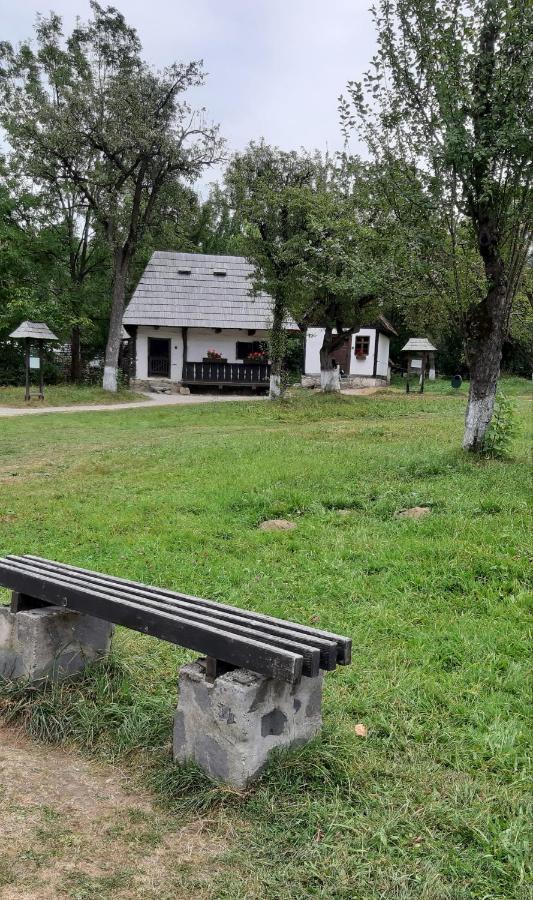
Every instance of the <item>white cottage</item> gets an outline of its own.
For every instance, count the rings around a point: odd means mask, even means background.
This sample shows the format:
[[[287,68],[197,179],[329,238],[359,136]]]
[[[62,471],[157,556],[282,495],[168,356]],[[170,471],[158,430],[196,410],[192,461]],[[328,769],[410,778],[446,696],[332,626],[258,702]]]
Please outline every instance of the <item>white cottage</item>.
[[[380,315],[372,325],[360,329],[357,333],[347,336],[342,346],[333,351],[330,355],[336,362],[341,372],[342,384],[353,386],[380,386],[390,382],[389,352],[391,335],[397,335],[396,331],[384,316]],[[322,345],[325,329],[315,327],[307,329],[305,348],[305,373],[302,380],[303,386],[320,386],[320,350]]]
[[[253,266],[243,257],[157,251],[152,256],[124,314],[123,324],[134,341],[134,383],[147,387],[168,387],[203,385],[259,388],[269,386],[270,370],[266,346],[272,319],[272,298],[265,293],[252,294]],[[293,321],[286,323],[287,330],[298,329]]]

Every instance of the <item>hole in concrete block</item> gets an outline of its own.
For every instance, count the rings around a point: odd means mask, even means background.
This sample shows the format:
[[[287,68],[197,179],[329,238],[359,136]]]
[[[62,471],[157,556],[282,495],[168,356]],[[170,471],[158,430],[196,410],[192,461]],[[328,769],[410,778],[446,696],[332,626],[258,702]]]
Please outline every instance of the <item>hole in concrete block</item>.
[[[264,736],[281,735],[285,730],[287,722],[287,717],[279,708],[275,708],[270,712],[262,717],[261,722],[261,735]]]
[[[221,705],[219,703],[219,719],[224,720],[228,724],[235,724],[236,720],[235,716],[229,706]]]

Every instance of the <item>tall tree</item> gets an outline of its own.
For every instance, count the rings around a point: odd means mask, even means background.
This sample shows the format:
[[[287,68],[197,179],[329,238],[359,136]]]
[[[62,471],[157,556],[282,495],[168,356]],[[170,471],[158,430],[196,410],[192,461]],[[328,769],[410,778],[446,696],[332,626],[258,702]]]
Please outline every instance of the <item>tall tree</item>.
[[[296,228],[292,218],[294,208],[292,201],[294,192],[316,180],[318,159],[309,154],[281,151],[262,142],[250,143],[244,152],[234,155],[225,173],[225,184],[228,200],[241,229],[243,252],[256,267],[256,275],[250,289],[267,292],[273,299],[270,350],[272,366],[270,397],[274,399],[282,394],[282,370],[285,348],[284,323],[287,319],[296,288],[294,276],[294,258],[289,244]]]
[[[286,247],[287,261],[292,255],[292,271],[293,293],[290,304],[291,312],[302,329],[312,325],[325,327],[320,353],[321,387],[326,392],[340,390],[340,369],[333,360],[335,351],[377,313],[389,293],[390,271],[389,234],[392,222],[374,203],[372,167],[362,164],[359,159],[340,156],[333,160],[325,159],[320,166],[320,175],[312,185],[306,185],[293,192],[290,199],[294,232]]]
[[[201,62],[175,63],[160,73],[153,71],[142,59],[139,37],[115,8],[103,8],[93,0],[91,21],[77,25],[65,41],[60,18],[53,14],[37,22],[35,52],[28,42],[15,51],[9,44],[3,44],[0,64],[3,70],[0,118],[18,161],[28,176],[40,184],[63,182],[80,193],[106,238],[113,261],[112,298],[104,371],[104,389],[117,390],[117,368],[126,286],[130,264],[143,234],[153,223],[161,190],[171,181],[192,181],[219,157],[221,146],[216,127],[205,125],[202,114],[193,112],[183,96],[188,89],[203,84],[204,76]]]
[[[466,355],[471,377],[463,443],[466,450],[480,451],[491,420],[503,346],[511,310],[532,241],[533,217],[533,5],[527,0],[380,0],[373,9],[378,37],[378,51],[362,83],[350,82],[348,100],[341,100],[341,114],[346,130],[357,126],[377,160],[397,158],[419,171],[447,224],[452,245],[461,229],[468,228],[482,267],[482,290],[471,295],[463,318]]]

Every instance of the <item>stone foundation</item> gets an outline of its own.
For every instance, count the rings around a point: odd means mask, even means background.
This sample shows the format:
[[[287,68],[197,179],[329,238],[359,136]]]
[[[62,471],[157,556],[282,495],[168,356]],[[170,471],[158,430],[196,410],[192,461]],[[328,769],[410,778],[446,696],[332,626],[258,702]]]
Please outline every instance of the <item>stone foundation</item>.
[[[236,669],[220,676],[212,683],[206,678],[205,661],[199,661],[181,667],[179,703],[175,716],[173,742],[174,759],[179,762],[195,761],[212,779],[243,789],[261,773],[273,749],[303,745],[320,731],[321,722],[322,674],[315,678],[304,677],[297,686],[242,669]]]
[[[113,626],[105,621],[57,607],[51,606],[12,613],[9,607],[0,607],[0,677],[8,679],[23,679],[34,681],[47,677],[58,679],[78,672],[90,663],[106,656],[110,647]]]
[[[349,375],[341,377],[340,384],[341,391],[346,388],[381,387],[386,387],[390,382],[386,377],[376,376],[378,377],[366,376]],[[314,375],[303,375],[301,379],[301,386],[307,388],[321,388],[321,378],[320,374]]]
[[[135,391],[161,393],[179,393],[182,386],[180,382],[176,382],[165,379],[158,379],[153,378],[149,379],[131,379],[130,384],[130,388]]]

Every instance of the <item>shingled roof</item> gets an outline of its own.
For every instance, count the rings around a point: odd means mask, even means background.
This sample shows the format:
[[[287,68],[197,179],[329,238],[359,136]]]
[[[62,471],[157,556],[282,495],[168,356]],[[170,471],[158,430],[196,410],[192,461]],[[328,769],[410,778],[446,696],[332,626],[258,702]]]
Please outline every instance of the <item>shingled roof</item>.
[[[401,352],[406,351],[408,352],[435,351],[437,350],[429,340],[425,338],[410,338],[403,348]]]
[[[50,340],[57,341],[58,339],[55,334],[51,331],[45,323],[34,322],[26,320],[16,329],[10,334],[10,338],[17,339],[27,338],[41,340]]]
[[[143,325],[259,329],[270,329],[272,320],[272,298],[264,292],[257,295],[251,294],[253,267],[244,257],[156,251],[151,258],[124,314],[123,321],[125,325]],[[296,328],[295,322],[287,322],[287,327]]]

